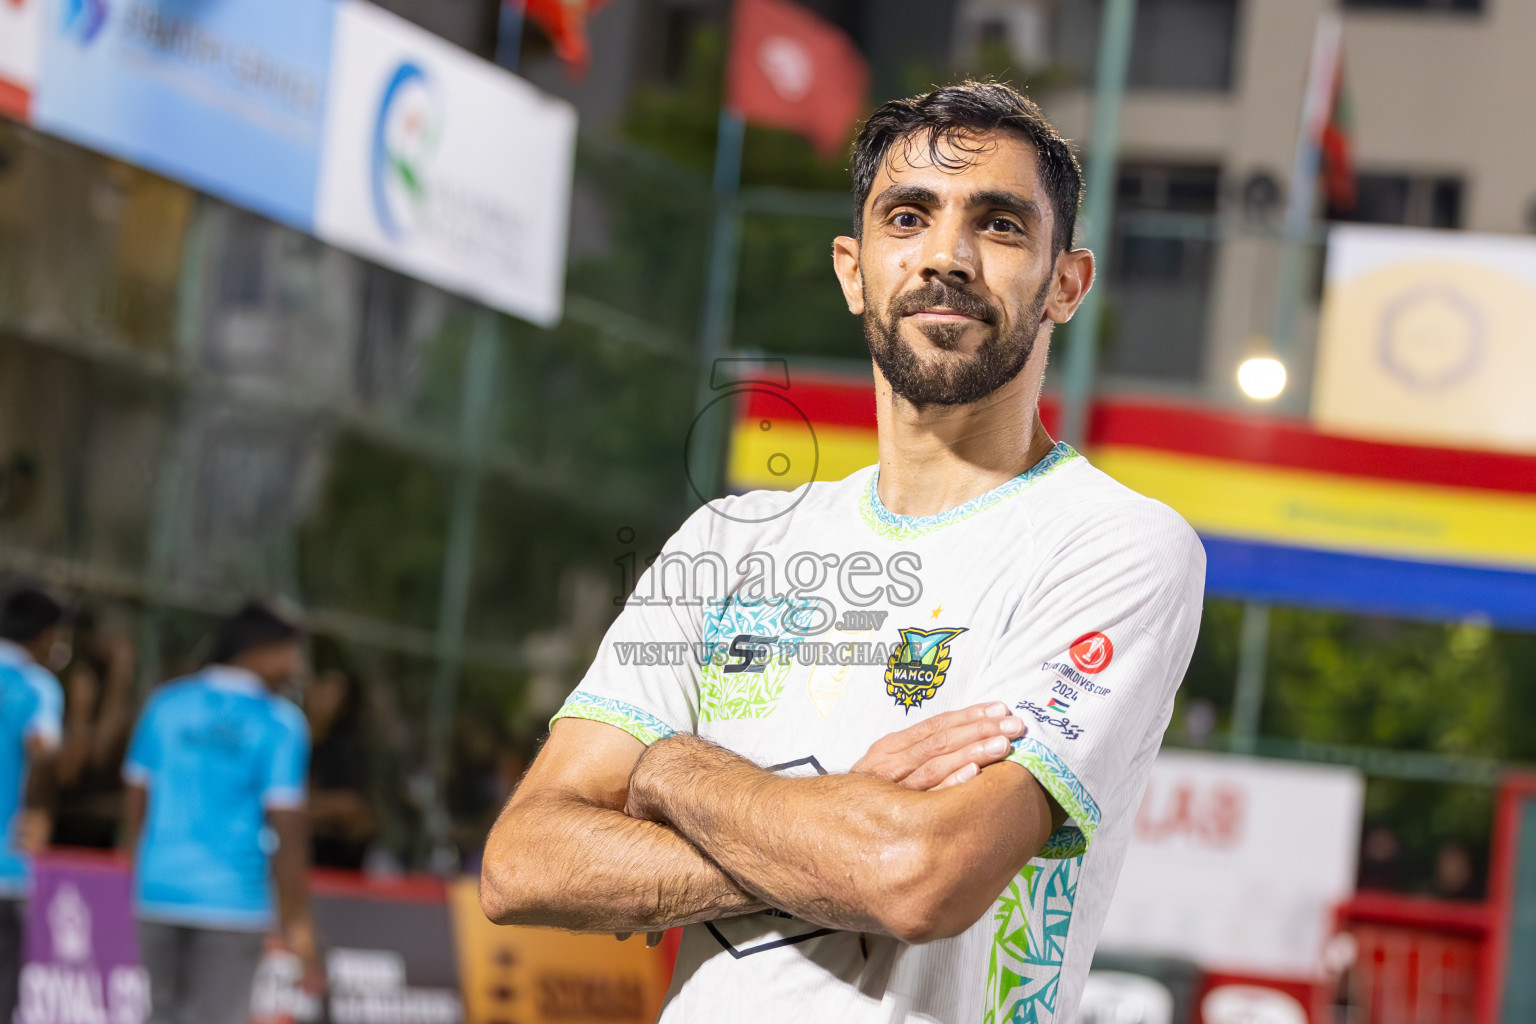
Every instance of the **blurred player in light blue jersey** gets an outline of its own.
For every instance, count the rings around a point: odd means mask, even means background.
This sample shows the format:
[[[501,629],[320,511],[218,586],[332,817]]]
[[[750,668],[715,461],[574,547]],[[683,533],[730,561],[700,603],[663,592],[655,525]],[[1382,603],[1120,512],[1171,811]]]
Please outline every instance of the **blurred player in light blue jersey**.
[[[51,824],[48,812],[39,806],[51,785],[51,767],[60,742],[63,699],[61,684],[45,664],[62,635],[66,609],[41,589],[23,584],[9,591],[0,605],[0,821],[5,822],[5,841],[0,850],[0,1021],[10,1021],[15,1009],[22,950],[22,903],[29,885],[29,856],[47,844]]]
[[[123,769],[128,786],[125,840],[135,860],[135,902],[143,961],[151,979],[152,1024],[246,1024],[252,983],[275,910],[288,946],[313,972],[317,955],[307,895],[308,850],[306,788],[310,743],[305,717],[296,706],[276,693],[305,671],[303,639],[297,628],[265,606],[251,603],[221,624],[210,665],[192,676],[168,683],[150,698],[137,725]]]

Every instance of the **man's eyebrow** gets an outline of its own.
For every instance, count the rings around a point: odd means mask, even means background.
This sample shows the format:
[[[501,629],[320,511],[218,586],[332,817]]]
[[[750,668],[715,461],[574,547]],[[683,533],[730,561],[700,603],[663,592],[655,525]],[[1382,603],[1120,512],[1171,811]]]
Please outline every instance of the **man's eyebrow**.
[[[1039,204],[1029,197],[1007,189],[984,189],[970,193],[965,200],[968,207],[994,208],[1008,210],[1026,221],[1037,223],[1042,220],[1043,214]],[[877,195],[871,205],[871,210],[881,210],[907,204],[933,207],[942,205],[943,201],[934,189],[914,184],[894,184]]]
[[[908,184],[895,184],[884,190],[876,196],[872,204],[872,209],[888,208],[906,204],[936,206],[940,204],[940,198],[934,190],[923,186]]]
[[[1026,220],[1038,222],[1042,217],[1042,211],[1038,203],[1026,196],[1006,189],[988,189],[974,192],[967,197],[967,206],[1006,209]]]

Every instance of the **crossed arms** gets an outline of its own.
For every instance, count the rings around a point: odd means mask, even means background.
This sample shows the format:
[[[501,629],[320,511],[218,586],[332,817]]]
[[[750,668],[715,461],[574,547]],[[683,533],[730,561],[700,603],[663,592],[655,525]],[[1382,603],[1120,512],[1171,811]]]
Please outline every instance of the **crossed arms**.
[[[481,906],[492,921],[591,931],[648,931],[775,908],[822,927],[883,933],[914,944],[957,935],[974,923],[1066,817],[1024,767],[1002,760],[1024,725],[995,703],[940,715],[880,739],[848,774],[784,779],[698,737],[677,735],[646,746],[615,726],[563,718],[489,834],[482,873]]]

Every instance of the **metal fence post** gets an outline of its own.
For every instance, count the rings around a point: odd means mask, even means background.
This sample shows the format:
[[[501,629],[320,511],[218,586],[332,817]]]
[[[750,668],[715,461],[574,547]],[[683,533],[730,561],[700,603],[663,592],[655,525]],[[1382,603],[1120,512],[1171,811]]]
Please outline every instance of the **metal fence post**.
[[[428,809],[427,832],[432,844],[433,868],[447,869],[439,851],[446,851],[449,820],[445,799],[453,721],[462,667],[465,625],[473,565],[479,499],[490,432],[490,419],[500,338],[497,315],[487,308],[476,309],[462,373],[459,442],[460,461],[452,497],[434,645],[436,668],[430,697],[427,739],[428,764],[433,782],[431,805]]]
[[[1233,706],[1230,745],[1233,752],[1251,754],[1256,750],[1264,697],[1270,628],[1270,605],[1251,601],[1245,604],[1240,633],[1239,659]]]
[[[720,112],[713,180],[714,212],[706,272],[706,283],[697,347],[701,367],[696,407],[702,411],[712,399],[711,375],[715,361],[727,351],[731,334],[740,244],[738,200],[745,120],[725,106]],[[691,477],[706,501],[717,496],[721,486],[725,440],[722,432],[707,429],[699,430],[697,470]]]
[[[1060,429],[1061,439],[1077,447],[1087,442],[1089,407],[1094,379],[1098,339],[1103,319],[1107,271],[1117,183],[1119,123],[1136,13],[1136,0],[1105,0],[1098,53],[1095,98],[1085,197],[1082,212],[1085,228],[1084,246],[1095,254],[1095,285],[1078,310],[1068,336]]]

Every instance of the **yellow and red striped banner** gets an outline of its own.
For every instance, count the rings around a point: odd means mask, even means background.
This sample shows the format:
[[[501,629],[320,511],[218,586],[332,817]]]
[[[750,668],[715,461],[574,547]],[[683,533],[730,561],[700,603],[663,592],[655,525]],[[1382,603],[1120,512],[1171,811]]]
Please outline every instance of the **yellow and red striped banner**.
[[[1510,625],[1536,628],[1536,458],[1492,452],[1394,445],[1321,434],[1300,421],[1265,419],[1206,409],[1114,400],[1095,407],[1087,453],[1095,465],[1133,489],[1171,505],[1203,535],[1210,558],[1208,585],[1213,592],[1437,618],[1482,615]],[[808,377],[788,389],[766,388],[743,393],[734,422],[728,479],[735,490],[795,486],[809,478],[839,479],[878,460],[872,387],[867,379]],[[1049,399],[1041,409],[1048,428],[1056,417]],[[781,472],[791,462],[802,471]]]

